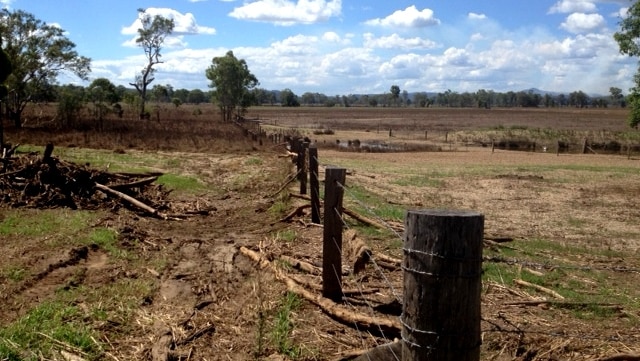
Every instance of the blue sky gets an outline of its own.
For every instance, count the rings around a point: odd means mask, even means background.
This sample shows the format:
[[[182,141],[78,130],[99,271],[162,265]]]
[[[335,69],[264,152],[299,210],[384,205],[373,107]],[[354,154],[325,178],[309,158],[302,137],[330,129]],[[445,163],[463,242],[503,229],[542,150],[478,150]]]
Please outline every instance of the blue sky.
[[[298,96],[307,91],[336,95],[389,92],[391,85],[398,85],[402,90],[440,92],[448,89],[460,92],[482,89],[504,91],[534,88],[563,92],[581,90],[591,94],[607,94],[610,87],[615,86],[627,91],[637,68],[637,60],[620,54],[612,36],[631,2],[627,0],[453,0],[441,1],[369,0],[164,0],[149,1],[111,0],[0,0],[3,7],[26,10],[47,23],[59,25],[76,45],[79,53],[92,59],[92,78],[106,77],[116,84],[128,85],[145,64],[141,49],[135,47],[137,8],[147,8],[149,13],[173,18],[176,24],[174,35],[166,42],[154,84],[171,84],[174,88],[207,89],[208,80],[203,74],[214,56],[223,56],[230,49],[239,58],[245,59],[250,69],[260,81],[260,87],[272,90],[292,89]],[[77,82],[72,78],[60,78],[61,82]]]

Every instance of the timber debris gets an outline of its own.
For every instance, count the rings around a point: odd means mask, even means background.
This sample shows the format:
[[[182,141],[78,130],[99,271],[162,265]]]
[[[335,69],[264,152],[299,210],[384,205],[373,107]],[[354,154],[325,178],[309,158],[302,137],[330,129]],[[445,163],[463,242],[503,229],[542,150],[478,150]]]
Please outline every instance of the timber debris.
[[[151,174],[111,173],[91,168],[89,164],[80,165],[65,161],[53,156],[53,145],[48,143],[43,154],[36,152],[15,156],[13,152],[6,152],[2,158],[0,172],[0,205],[12,207],[21,207],[47,209],[64,207],[74,209],[106,209],[117,210],[124,207],[145,215],[168,219],[166,212],[171,210],[167,199],[170,192],[161,185],[154,183],[160,174]]]

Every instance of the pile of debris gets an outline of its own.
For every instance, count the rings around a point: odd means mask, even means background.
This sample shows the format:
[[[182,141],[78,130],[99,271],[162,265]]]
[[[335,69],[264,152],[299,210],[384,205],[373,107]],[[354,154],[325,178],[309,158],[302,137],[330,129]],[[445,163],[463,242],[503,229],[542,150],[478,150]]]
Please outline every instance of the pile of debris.
[[[136,174],[122,173],[109,173],[90,168],[89,164],[79,165],[64,161],[52,156],[53,145],[48,143],[42,156],[36,152],[14,157],[16,147],[5,149],[0,160],[0,203],[11,207],[50,208],[67,207],[73,209],[109,209],[116,210],[123,207],[161,218],[167,218],[164,212],[170,208],[167,199],[170,192],[159,185],[154,183],[161,174],[155,173]]]

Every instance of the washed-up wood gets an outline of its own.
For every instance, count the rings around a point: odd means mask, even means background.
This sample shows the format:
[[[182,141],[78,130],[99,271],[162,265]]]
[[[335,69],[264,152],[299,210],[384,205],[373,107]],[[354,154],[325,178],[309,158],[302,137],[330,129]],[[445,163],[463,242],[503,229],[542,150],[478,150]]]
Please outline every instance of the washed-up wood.
[[[562,300],[566,299],[561,295],[555,291],[545,287],[535,284],[519,279],[515,279],[514,282],[515,283],[522,286],[533,288],[541,292],[545,293],[554,297],[561,300]]]
[[[122,199],[135,206],[149,213],[162,219],[168,219],[168,217],[154,208],[145,204],[130,196],[126,194],[113,189],[104,185],[95,182],[95,187],[100,190],[110,195],[115,196]]]
[[[373,332],[378,332],[381,330],[388,336],[394,337],[399,335],[401,327],[400,322],[396,319],[362,315],[346,309],[342,306],[329,299],[313,293],[305,289],[277,268],[273,266],[271,262],[262,257],[257,253],[245,247],[240,247],[240,252],[259,264],[260,268],[266,268],[271,270],[275,275],[277,279],[285,283],[288,290],[304,298],[322,309],[322,311],[330,315],[335,319],[346,325],[351,326],[357,325],[360,330],[367,329]]]

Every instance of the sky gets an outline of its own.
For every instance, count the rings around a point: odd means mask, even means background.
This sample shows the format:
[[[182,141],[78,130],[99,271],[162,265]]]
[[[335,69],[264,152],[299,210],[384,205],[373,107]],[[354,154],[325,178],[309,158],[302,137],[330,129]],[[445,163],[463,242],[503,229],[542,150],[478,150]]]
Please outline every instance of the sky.
[[[633,75],[638,67],[638,60],[621,54],[613,36],[632,1],[626,0],[421,0],[135,0],[0,0],[0,6],[13,10],[25,10],[44,22],[61,27],[75,44],[78,53],[92,59],[90,79],[105,77],[117,85],[128,85],[146,64],[143,52],[135,43],[139,24],[137,8],[145,8],[150,15],[160,15],[174,19],[175,27],[172,36],[165,41],[154,84],[171,85],[175,88],[207,90],[209,82],[204,73],[214,57],[224,56],[230,49],[237,58],[246,60],[249,69],[260,81],[259,87],[271,90],[291,89],[295,93],[316,92],[333,95],[386,93],[394,84],[409,92],[474,92],[481,89],[503,92],[534,88],[567,93],[580,90],[590,94],[608,95],[610,86],[621,88],[625,94],[633,84]],[[83,83],[74,77],[60,76],[60,83]]]

